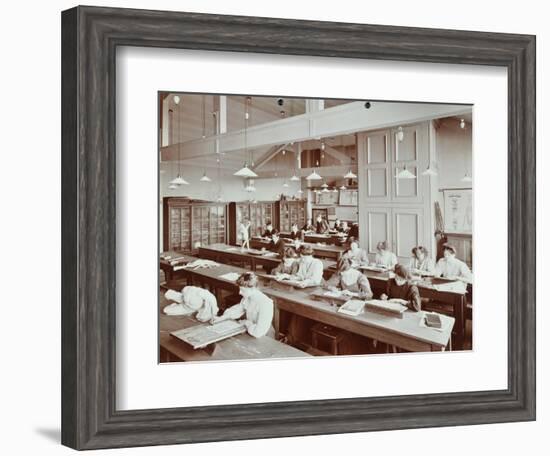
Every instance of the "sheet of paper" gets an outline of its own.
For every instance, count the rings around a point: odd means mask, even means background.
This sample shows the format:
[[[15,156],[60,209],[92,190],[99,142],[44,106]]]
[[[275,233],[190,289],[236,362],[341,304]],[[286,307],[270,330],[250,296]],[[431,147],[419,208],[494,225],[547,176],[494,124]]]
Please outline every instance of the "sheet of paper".
[[[243,327],[243,324],[238,322],[234,320],[227,320],[220,322],[213,325],[209,328],[217,334],[225,334],[234,330],[239,329]]]
[[[433,285],[433,288],[438,291],[452,292],[459,293],[464,293],[466,290],[466,283],[465,283],[461,281],[457,281],[453,282]]]
[[[228,272],[230,273],[226,273],[219,276],[219,278],[233,282],[237,282],[236,281],[239,277],[239,273],[233,272]]]
[[[329,291],[325,291],[323,294],[323,296],[334,298],[338,298],[342,296],[342,292],[339,290],[334,291],[330,290]]]
[[[361,300],[353,299],[349,300],[342,306],[338,310],[338,312],[350,315],[356,316],[363,312],[365,304],[365,302]]]

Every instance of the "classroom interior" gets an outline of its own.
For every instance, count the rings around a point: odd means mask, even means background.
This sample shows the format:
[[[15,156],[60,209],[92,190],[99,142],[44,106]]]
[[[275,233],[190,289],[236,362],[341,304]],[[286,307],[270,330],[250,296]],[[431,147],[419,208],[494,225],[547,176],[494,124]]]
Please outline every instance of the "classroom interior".
[[[473,349],[472,176],[472,105],[425,103],[159,92],[159,362],[170,362],[382,354]],[[254,334],[249,325],[234,335],[195,345],[177,334],[208,328],[221,315],[229,316],[243,298],[238,292],[251,284],[272,307],[269,333]],[[207,290],[198,313],[174,314],[168,311],[184,301],[184,288]],[[301,276],[309,260],[322,267],[322,279],[306,283]],[[388,296],[391,285],[407,289],[402,295]],[[347,287],[350,274],[365,286]],[[212,299],[208,320],[198,317],[207,310],[208,299]]]

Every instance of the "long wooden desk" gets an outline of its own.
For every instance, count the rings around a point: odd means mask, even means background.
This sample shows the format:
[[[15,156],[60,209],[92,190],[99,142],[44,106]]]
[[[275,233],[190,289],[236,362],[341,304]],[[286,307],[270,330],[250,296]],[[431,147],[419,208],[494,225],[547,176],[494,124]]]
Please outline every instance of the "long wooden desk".
[[[325,258],[329,259],[338,260],[345,251],[346,250],[344,247],[335,245],[324,245],[322,244],[305,242],[301,245],[307,245],[312,247],[315,257],[321,258]],[[267,248],[271,242],[262,238],[257,238],[253,237],[250,242],[250,247],[257,249]],[[286,242],[290,240],[287,239],[282,239]],[[292,242],[288,242],[290,246]]]
[[[455,318],[443,315],[439,316],[444,322],[448,320],[446,331],[441,331],[428,327],[420,326],[420,322],[424,315],[423,312],[406,311],[403,315],[403,319],[387,316],[366,310],[365,312],[357,316],[351,316],[338,312],[336,307],[331,305],[328,300],[314,299],[310,296],[311,290],[296,290],[289,294],[286,290],[270,289],[262,290],[275,301],[278,309],[289,312],[370,338],[391,345],[412,351],[443,351],[448,344]]]
[[[348,236],[339,236],[336,234],[325,234],[309,233],[305,233],[304,236],[304,242],[311,243],[315,244],[320,242],[332,245],[340,245]],[[291,232],[281,232],[280,234],[281,238],[287,239],[291,239]]]
[[[449,282],[445,279],[438,279],[426,278],[423,283],[418,284],[419,291],[422,298],[431,299],[438,302],[449,304],[453,307],[453,315],[455,319],[453,345],[455,349],[462,350],[464,346],[466,319],[466,292],[462,293],[435,290],[432,284]],[[200,249],[211,253],[200,257],[209,258],[224,263],[230,262],[241,258],[240,250],[236,252],[232,250],[228,252],[223,249],[232,247],[225,244],[217,244]],[[385,292],[389,277],[388,273],[363,270],[376,297]],[[216,280],[212,282],[217,276],[234,270],[224,268],[224,272],[217,273],[213,270],[213,277],[203,282],[197,282],[200,285],[212,288],[213,292],[217,293],[217,289],[234,290],[234,284]],[[161,260],[161,267],[164,271],[168,282],[178,277],[190,277],[190,271],[184,269],[174,272],[167,262]],[[335,263],[328,260],[323,260],[326,276],[330,276],[335,270]],[[244,253],[245,258],[254,270],[256,270],[258,256]],[[201,277],[208,277],[208,269],[198,270],[202,273],[194,277],[196,281]],[[189,261],[196,259],[195,257],[180,255],[175,252],[168,252],[172,257],[183,256]],[[260,261],[264,261],[272,267],[280,261],[264,258]],[[246,272],[247,269],[236,268],[241,272]],[[212,250],[218,253],[222,252],[225,254],[213,254]]]
[[[250,265],[250,270],[256,271],[259,265],[267,267],[268,270],[278,266],[281,260],[276,256],[265,256],[258,254],[260,252],[255,249],[248,250],[226,244],[213,244],[199,248],[199,257],[209,259],[223,263],[241,262]],[[322,259],[324,271],[326,271],[336,266],[336,262],[333,260]],[[257,254],[250,253],[252,251]]]
[[[466,291],[462,292],[439,291],[434,288],[434,284],[440,284],[452,282],[452,280],[440,278],[433,278],[427,277],[417,284],[421,297],[452,305],[453,309],[453,315],[456,321],[455,327],[456,335],[455,347],[460,350],[464,348],[464,344],[466,320]],[[386,272],[378,272],[362,269],[362,271],[367,277],[375,296],[385,292],[387,283],[390,275]]]
[[[261,290],[275,301],[276,313],[274,320],[276,332],[280,331],[278,326],[280,310],[320,322],[411,351],[427,351],[442,350],[448,345],[452,326],[446,332],[441,332],[435,329],[420,327],[420,319],[423,314],[410,311],[406,311],[403,319],[394,318],[367,311],[356,317],[340,313],[326,301],[313,299],[309,296],[316,288],[310,288],[303,290],[293,289],[290,293],[287,286],[281,286],[281,290],[270,285],[269,281],[264,281],[261,286]],[[219,277],[229,272],[243,273],[248,269],[222,264],[218,267],[209,269],[188,270],[193,284],[208,288],[218,296],[218,290],[223,289],[235,292],[239,289],[234,282]],[[441,315],[442,319],[451,319],[454,324],[454,318]]]
[[[164,298],[164,293],[159,294],[159,326],[160,332],[159,337],[161,362],[180,361],[203,361],[247,359],[256,359],[302,357],[312,356],[291,346],[280,342],[270,337],[255,338],[245,333],[216,343],[213,351],[202,349],[195,350],[184,342],[170,335],[171,332],[200,324],[194,318],[187,316],[168,316],[161,310],[170,303]]]
[[[168,251],[161,254],[159,265],[161,270],[163,270],[167,282],[169,282],[180,276],[186,276],[187,270],[183,268],[180,268],[181,265],[197,259],[197,258],[192,256],[186,255],[173,251]],[[177,262],[177,260],[181,260],[181,263]]]

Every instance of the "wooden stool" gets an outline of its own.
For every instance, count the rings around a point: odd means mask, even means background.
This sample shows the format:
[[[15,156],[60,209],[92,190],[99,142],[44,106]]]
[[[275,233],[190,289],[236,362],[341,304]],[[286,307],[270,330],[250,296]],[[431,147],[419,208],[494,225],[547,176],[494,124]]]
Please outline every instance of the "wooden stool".
[[[311,328],[312,346],[314,353],[321,355],[335,355],[342,354],[343,344],[346,339],[346,334],[337,328],[320,323],[318,323]]]

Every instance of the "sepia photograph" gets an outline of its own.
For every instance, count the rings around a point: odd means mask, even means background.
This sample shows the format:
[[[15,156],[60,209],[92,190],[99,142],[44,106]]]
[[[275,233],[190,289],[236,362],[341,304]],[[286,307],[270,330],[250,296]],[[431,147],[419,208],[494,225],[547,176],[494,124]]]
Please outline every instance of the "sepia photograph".
[[[237,94],[158,92],[158,155],[159,239],[145,242],[159,242],[159,363],[371,355],[473,350],[473,232],[472,105],[382,100],[354,100]]]

